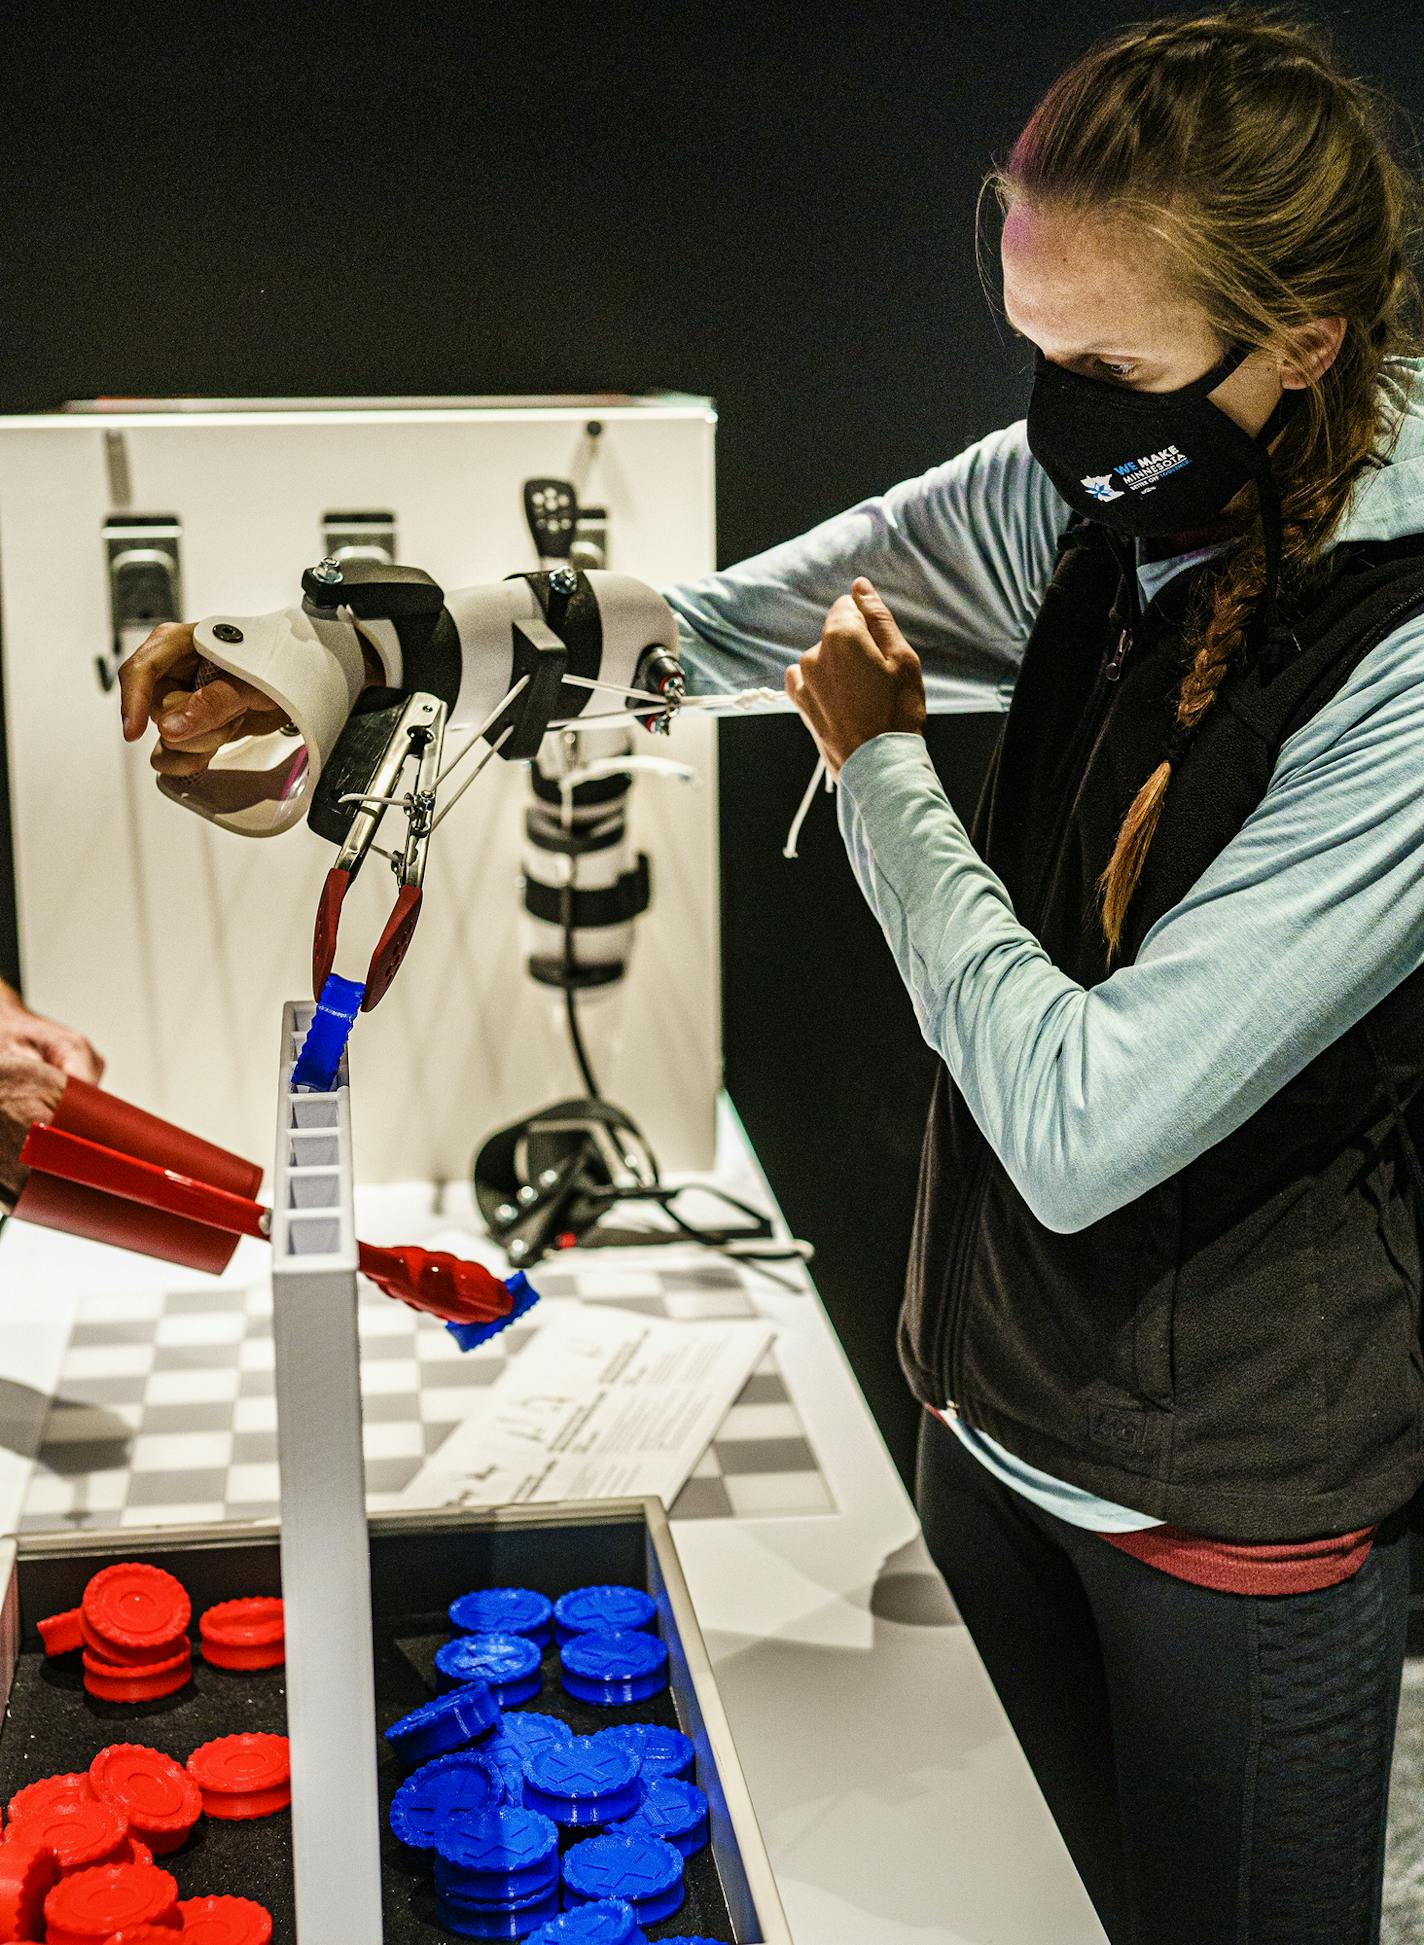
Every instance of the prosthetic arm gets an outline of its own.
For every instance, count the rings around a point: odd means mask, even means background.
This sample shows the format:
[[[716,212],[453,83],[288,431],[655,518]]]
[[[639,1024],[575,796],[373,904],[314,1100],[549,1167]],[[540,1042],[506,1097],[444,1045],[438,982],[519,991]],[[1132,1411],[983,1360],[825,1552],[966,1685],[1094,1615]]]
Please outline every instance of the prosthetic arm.
[[[222,671],[263,690],[287,717],[282,730],[225,744],[199,776],[159,778],[161,791],[218,825],[249,836],[274,836],[302,819],[339,849],[319,904],[313,951],[313,992],[319,996],[333,965],[341,904],[389,808],[406,816],[405,843],[387,853],[399,890],[364,983],[363,1011],[377,1004],[400,966],[418,918],[428,837],[459,791],[437,812],[437,789],[477,743],[485,746],[461,791],[490,757],[531,760],[549,730],[637,725],[664,734],[684,698],[675,618],[655,590],[628,576],[564,566],[446,595],[423,570],[363,560],[326,560],[304,573],[302,605],[260,617],[209,617],[195,627],[200,681]],[[472,730],[465,752],[443,764],[446,726]],[[378,658],[384,681],[369,687],[363,645]]]
[[[283,731],[231,742],[197,777],[162,777],[162,792],[225,828],[252,836],[276,835],[311,813],[321,777],[335,756],[366,683],[362,638],[378,656],[388,691],[434,696],[452,727],[481,724],[491,745],[510,730],[498,752],[508,760],[530,758],[552,723],[577,719],[581,728],[632,713],[655,733],[664,728],[684,697],[675,618],[656,590],[626,575],[564,567],[446,594],[423,570],[361,560],[325,561],[304,573],[302,604],[258,617],[210,617],[196,625],[195,644],[208,665],[262,689],[287,715]],[[495,710],[523,676],[528,678],[517,700]]]

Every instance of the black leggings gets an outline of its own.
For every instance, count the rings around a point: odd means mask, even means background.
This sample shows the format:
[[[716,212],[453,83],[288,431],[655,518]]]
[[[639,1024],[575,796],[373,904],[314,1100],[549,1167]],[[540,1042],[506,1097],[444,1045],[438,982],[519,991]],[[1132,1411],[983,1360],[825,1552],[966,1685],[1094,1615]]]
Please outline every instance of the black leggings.
[[[1251,1597],[1183,1582],[1050,1515],[999,1482],[938,1418],[926,1411],[919,1442],[916,1498],[927,1543],[972,1636],[1112,1945],[1376,1945],[1379,1935],[1389,1777],[1404,1658],[1409,1588],[1408,1522],[1403,1510],[1381,1524],[1363,1567],[1346,1582],[1302,1594]]]

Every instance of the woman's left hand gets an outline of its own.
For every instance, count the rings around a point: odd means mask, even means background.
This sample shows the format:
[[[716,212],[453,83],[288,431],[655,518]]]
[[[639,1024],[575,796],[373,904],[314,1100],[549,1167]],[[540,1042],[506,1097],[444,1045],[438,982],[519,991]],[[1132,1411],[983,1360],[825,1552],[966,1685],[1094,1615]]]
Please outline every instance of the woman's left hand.
[[[838,599],[828,613],[820,642],[785,671],[785,691],[806,722],[833,777],[854,750],[878,734],[900,730],[923,735],[926,707],[920,662],[868,579],[861,577],[854,581],[851,594]]]

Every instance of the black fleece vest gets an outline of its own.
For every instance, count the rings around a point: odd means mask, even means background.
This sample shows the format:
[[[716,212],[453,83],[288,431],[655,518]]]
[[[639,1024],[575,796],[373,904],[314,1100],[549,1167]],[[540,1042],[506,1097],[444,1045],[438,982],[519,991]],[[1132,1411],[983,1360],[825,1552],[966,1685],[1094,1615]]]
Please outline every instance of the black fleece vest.
[[[1424,971],[1414,972],[1231,1134],[1147,1193],[1073,1234],[1051,1231],[1034,1216],[940,1063],[926,1131],[898,1348],[912,1390],[1062,1480],[1198,1533],[1243,1541],[1286,1541],[1347,1531],[1378,1520],[1409,1500],[1424,1478],[1424,1356],[1419,1345],[1420,1242],[1390,1094],[1406,1103],[1424,1080]],[[1100,524],[1075,516],[1065,530],[970,832],[976,848],[1005,883],[1017,915],[1062,970],[1086,988],[1108,976],[1095,888],[1133,795],[1158,763],[1180,682],[1183,623],[1197,582],[1220,567],[1214,559],[1181,570],[1147,607],[1115,682],[1104,677],[1125,595],[1121,571]],[[1366,652],[1424,605],[1424,535],[1335,547],[1308,597],[1281,609],[1300,647],[1271,675],[1251,656],[1236,658],[1170,782],[1115,965],[1131,963],[1151,923],[1181,900],[1263,797],[1282,743],[1337,691]],[[1270,966],[1242,966],[1242,979],[1270,978]]]

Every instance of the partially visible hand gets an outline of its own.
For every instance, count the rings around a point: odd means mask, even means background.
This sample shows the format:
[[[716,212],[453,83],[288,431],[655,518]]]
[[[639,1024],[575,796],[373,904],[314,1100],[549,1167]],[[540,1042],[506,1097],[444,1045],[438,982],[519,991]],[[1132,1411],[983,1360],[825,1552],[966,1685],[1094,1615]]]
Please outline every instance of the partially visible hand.
[[[820,642],[786,670],[784,689],[806,722],[833,776],[856,748],[878,734],[897,730],[923,734],[926,706],[920,662],[868,579],[861,577],[854,581],[851,594],[838,599],[827,615]]]
[[[150,720],[158,728],[160,741],[149,758],[154,769],[163,774],[188,777],[203,772],[221,746],[242,736],[267,734],[280,728],[286,715],[261,688],[214,669],[196,651],[194,623],[160,623],[118,670],[124,738],[131,742],[139,738]]]
[[[62,1073],[98,1085],[106,1062],[82,1033],[29,1010],[15,991],[0,981],[0,1061],[26,1059],[32,1063],[47,1063]]]
[[[27,1134],[33,1122],[47,1123],[53,1118],[66,1084],[63,1072],[32,1056],[0,1056],[0,1187],[11,1197],[17,1195],[26,1175],[18,1157]]]

